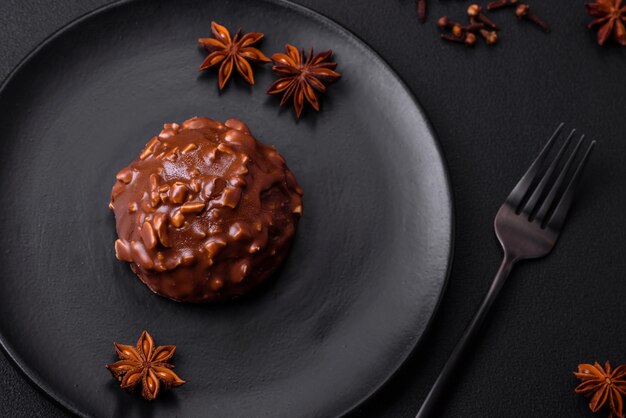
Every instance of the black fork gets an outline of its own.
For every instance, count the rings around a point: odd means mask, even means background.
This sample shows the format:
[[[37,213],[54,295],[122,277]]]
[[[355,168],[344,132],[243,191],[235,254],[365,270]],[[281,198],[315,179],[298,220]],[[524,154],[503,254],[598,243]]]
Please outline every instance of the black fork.
[[[575,129],[571,132],[549,165],[546,161],[549,152],[562,130],[564,124],[560,124],[539,155],[505,200],[494,219],[495,232],[502,246],[504,253],[503,261],[483,302],[451,354],[415,418],[425,418],[431,416],[437,400],[445,389],[445,384],[480,327],[514,265],[521,260],[543,257],[553,249],[558,239],[573,200],[576,186],[596,141],[591,141],[582,157],[574,169],[574,165],[584,141],[583,134],[563,164],[567,149],[575,134]]]

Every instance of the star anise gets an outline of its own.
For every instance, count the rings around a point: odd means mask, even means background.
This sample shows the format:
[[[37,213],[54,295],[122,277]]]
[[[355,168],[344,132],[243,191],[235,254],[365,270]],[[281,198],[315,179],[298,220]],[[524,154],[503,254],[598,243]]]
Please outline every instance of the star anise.
[[[288,44],[285,47],[286,53],[277,53],[272,56],[273,65],[272,70],[281,77],[267,89],[267,94],[284,94],[280,103],[281,107],[293,96],[294,107],[298,119],[300,118],[306,99],[316,111],[319,111],[318,93],[324,93],[327,85],[338,80],[342,75],[335,71],[337,64],[327,60],[332,54],[331,50],[314,55],[312,48],[307,57],[303,49],[301,53],[295,46]]]
[[[601,24],[597,34],[598,44],[602,45],[608,40],[611,35],[621,46],[626,46],[626,5],[622,7],[622,0],[598,0],[593,3],[586,3],[587,13],[596,18],[586,26],[590,28]]]
[[[612,370],[610,363],[607,361],[604,368],[596,361],[594,365],[588,364],[579,364],[578,368],[578,372],[574,372],[575,376],[583,382],[576,387],[575,392],[586,396],[591,396],[591,400],[589,406],[592,412],[596,412],[604,405],[608,402],[610,410],[610,417],[615,416],[619,418],[623,418],[623,404],[622,395],[626,394],[626,366],[619,366]]]
[[[147,331],[143,331],[135,346],[119,344],[114,342],[115,350],[121,360],[105,366],[120,383],[123,389],[133,390],[141,381],[142,389],[142,396],[148,400],[154,400],[158,394],[161,385],[167,388],[176,387],[186,383],[175,372],[171,370],[174,366],[168,363],[175,353],[176,346],[155,346],[152,338]]]
[[[212,21],[211,28],[215,38],[200,38],[198,41],[202,47],[212,52],[206,58],[200,67],[201,71],[209,68],[221,63],[218,75],[219,89],[222,90],[228,81],[232,73],[233,67],[236,67],[238,71],[245,79],[249,84],[254,85],[254,77],[252,67],[248,61],[267,63],[271,60],[258,49],[252,46],[261,40],[264,36],[264,34],[257,32],[248,33],[242,36],[240,30],[236,33],[232,39],[227,28]]]

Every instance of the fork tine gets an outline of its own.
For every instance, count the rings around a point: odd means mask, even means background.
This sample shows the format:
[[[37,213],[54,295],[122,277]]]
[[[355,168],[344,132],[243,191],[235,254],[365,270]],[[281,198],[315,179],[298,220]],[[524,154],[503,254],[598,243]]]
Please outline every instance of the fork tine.
[[[544,200],[540,208],[535,217],[539,222],[543,222],[550,208],[557,202],[556,197],[562,186],[573,162],[577,155],[584,139],[586,135],[582,135],[578,141],[574,149],[553,185],[550,191]]]
[[[562,227],[572,203],[576,185],[589,158],[590,154],[596,143],[595,141],[592,141],[577,168],[574,174],[553,213],[553,214],[546,226],[559,232]]]
[[[563,156],[565,151],[576,131],[574,128],[571,132],[544,174],[542,178],[535,188],[535,189],[523,208],[523,212],[531,216],[537,205],[540,199],[544,194],[544,192],[547,188],[554,172],[557,166],[560,162]]]
[[[557,128],[548,142],[544,147],[538,157],[534,161],[524,175],[519,181],[507,198],[506,201],[517,209],[532,184],[544,161],[555,139],[559,135],[564,123],[561,123]]]

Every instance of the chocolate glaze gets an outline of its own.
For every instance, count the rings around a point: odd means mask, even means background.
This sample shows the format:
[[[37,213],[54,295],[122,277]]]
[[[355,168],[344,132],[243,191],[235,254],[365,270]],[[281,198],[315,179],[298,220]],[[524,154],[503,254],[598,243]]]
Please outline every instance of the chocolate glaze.
[[[229,299],[245,294],[268,278],[281,264],[288,252],[298,221],[302,214],[302,191],[281,155],[275,149],[257,142],[243,122],[231,118],[223,124],[208,118],[192,118],[181,124],[165,124],[161,133],[150,140],[137,158],[117,174],[117,180],[112,189],[110,207],[114,211],[119,239],[114,243],[117,259],[129,262],[133,271],[154,292],[178,301],[201,302]]]

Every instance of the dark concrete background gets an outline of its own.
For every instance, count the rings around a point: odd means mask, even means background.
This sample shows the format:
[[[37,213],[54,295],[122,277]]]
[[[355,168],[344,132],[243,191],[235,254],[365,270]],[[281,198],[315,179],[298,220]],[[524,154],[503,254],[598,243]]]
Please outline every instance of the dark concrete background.
[[[447,417],[553,417],[591,416],[584,400],[574,395],[575,380],[571,373],[579,362],[601,361],[626,362],[625,299],[626,195],[626,48],[596,46],[594,36],[585,29],[584,1],[534,1],[530,4],[554,27],[550,36],[502,11],[491,16],[503,26],[500,44],[493,48],[480,45],[472,49],[440,42],[434,21],[444,13],[460,20],[469,1],[430,1],[430,17],[426,25],[417,24],[414,0],[301,0],[297,2],[325,14],[354,32],[389,62],[419,98],[437,132],[449,165],[456,207],[456,251],[448,288],[429,332],[408,362],[383,390],[355,412],[354,416],[413,417],[450,351],[484,295],[500,260],[500,249],[494,237],[492,223],[497,208],[558,122],[563,121],[597,140],[599,145],[587,170],[577,205],[555,252],[548,258],[518,266],[485,324],[466,366],[461,370],[440,414]],[[52,33],[80,15],[109,2],[104,0],[1,0],[0,5],[0,78],[4,78],[20,59]],[[4,357],[0,355],[0,416],[23,417],[59,417],[67,415],[25,381]]]

